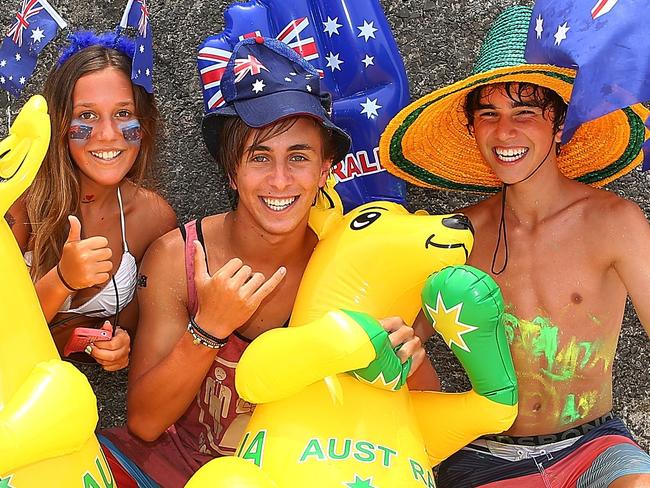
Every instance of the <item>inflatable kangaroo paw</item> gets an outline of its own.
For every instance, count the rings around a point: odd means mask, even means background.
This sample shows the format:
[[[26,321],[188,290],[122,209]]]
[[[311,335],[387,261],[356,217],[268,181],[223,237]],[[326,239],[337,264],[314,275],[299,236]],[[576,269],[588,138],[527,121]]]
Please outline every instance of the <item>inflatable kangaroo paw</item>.
[[[425,442],[427,454],[431,465],[435,466],[461,448],[480,436],[502,432],[510,427],[516,418],[518,410],[517,405],[509,405],[492,400],[471,390],[463,393],[419,392],[410,392],[411,402]]]
[[[251,462],[237,457],[225,456],[211,461],[197,471],[185,486],[185,488],[201,488],[224,487],[251,488],[278,488],[278,486],[257,466]]]
[[[435,329],[462,364],[476,393],[500,404],[511,406],[516,405],[518,394],[515,372],[501,319],[504,310],[503,299],[499,287],[489,275],[473,267],[464,265],[447,267],[428,278],[422,292],[423,311]]]
[[[37,364],[28,377],[0,412],[0,474],[17,470],[23,466],[43,460],[65,455],[78,450],[92,437],[98,419],[94,394],[84,375],[72,365],[57,359]]]
[[[298,393],[311,384],[329,377],[326,383],[332,387],[331,393],[335,401],[341,401],[340,385],[334,375],[351,371],[369,364],[377,355],[366,332],[353,315],[339,310],[332,310],[319,319],[299,327],[278,328],[267,331],[254,340],[246,349],[237,366],[236,387],[241,397],[254,404],[266,403],[283,399]],[[359,313],[368,320],[369,316]]]
[[[21,195],[33,180],[47,151],[50,138],[50,123],[45,99],[39,95],[31,97],[23,107],[9,130],[9,135],[0,142],[0,183],[2,183],[2,192],[0,192],[0,215],[4,215],[13,202]]]
[[[352,311],[343,311],[353,318],[366,333],[375,351],[375,357],[368,366],[348,372],[353,376],[361,381],[382,389],[397,391],[405,384],[411,365],[411,357],[403,364],[393,348],[386,332],[377,320],[366,314]]]

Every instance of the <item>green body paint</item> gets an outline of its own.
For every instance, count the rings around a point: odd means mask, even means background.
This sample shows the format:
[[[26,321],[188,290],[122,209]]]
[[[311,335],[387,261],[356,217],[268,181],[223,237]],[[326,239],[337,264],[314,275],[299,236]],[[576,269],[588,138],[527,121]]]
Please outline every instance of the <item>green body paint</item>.
[[[583,418],[587,417],[596,403],[597,397],[597,391],[591,391],[580,395],[576,402],[576,394],[568,394],[562,411],[560,417],[562,423],[567,424],[571,423]]]
[[[578,412],[577,408],[574,394],[569,394],[565,402],[560,418],[562,423],[567,424],[575,421],[581,418]]]
[[[559,349],[559,328],[551,323],[549,318],[541,317],[535,317],[532,321],[522,320],[511,314],[505,313],[503,319],[507,337],[510,345],[517,344],[521,346],[535,358],[544,357],[547,366],[540,369],[546,377],[556,381],[568,381],[574,378],[579,371],[596,364],[599,359],[604,359],[604,371],[609,367],[609,361],[606,354],[596,355],[601,349],[600,342],[591,342],[587,341],[579,342],[573,336],[568,343]]]

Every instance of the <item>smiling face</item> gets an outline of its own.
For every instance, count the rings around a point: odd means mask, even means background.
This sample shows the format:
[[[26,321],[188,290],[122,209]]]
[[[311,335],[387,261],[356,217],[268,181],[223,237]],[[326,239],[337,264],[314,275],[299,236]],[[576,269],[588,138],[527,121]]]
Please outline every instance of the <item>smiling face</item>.
[[[135,103],[131,81],[123,72],[113,68],[106,68],[81,76],[76,83],[72,95],[72,120],[68,136],[68,144],[71,157],[83,176],[94,182],[103,186],[113,186],[119,184],[131,169],[140,149],[141,133],[138,120],[135,115]]]
[[[247,219],[268,234],[281,235],[290,233],[301,225],[306,226],[308,215],[319,188],[324,186],[331,161],[324,158],[322,129],[309,117],[300,117],[286,130],[254,145],[255,132],[251,133],[245,142],[245,149],[232,181],[233,188],[238,192],[239,202],[236,210],[239,217]]]
[[[472,131],[481,154],[500,180],[507,184],[513,184],[523,181],[533,174],[542,163],[556,164],[556,146],[561,140],[561,129],[556,130],[554,122],[556,115],[552,106],[545,109],[538,103],[540,88],[530,84],[526,89],[519,90],[517,84],[512,84],[509,91],[503,84],[486,86],[481,89],[478,101],[472,111]]]

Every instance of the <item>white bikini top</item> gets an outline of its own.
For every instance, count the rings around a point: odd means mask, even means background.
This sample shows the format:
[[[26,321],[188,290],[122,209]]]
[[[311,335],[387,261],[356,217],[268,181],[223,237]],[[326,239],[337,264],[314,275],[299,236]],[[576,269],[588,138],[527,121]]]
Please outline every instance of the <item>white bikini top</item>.
[[[77,308],[71,309],[72,296],[67,298],[59,312],[66,313],[72,313],[92,317],[109,317],[115,315],[130,303],[134,296],[137,284],[137,266],[135,258],[129,251],[125,231],[125,220],[121,194],[118,187],[117,194],[119,204],[123,251],[119,267],[110,280],[99,292]],[[31,265],[31,251],[24,255],[27,263]]]

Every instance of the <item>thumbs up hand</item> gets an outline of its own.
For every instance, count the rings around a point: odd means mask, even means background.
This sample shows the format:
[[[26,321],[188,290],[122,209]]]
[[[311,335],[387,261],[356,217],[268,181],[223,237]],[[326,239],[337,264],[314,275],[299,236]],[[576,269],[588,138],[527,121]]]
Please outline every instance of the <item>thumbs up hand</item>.
[[[104,283],[109,279],[112,268],[111,256],[112,252],[108,245],[108,240],[102,236],[96,236],[81,240],[81,224],[77,216],[69,216],[70,229],[62,251],[62,255],[57,267],[59,277],[66,288],[71,291],[75,291]]]

